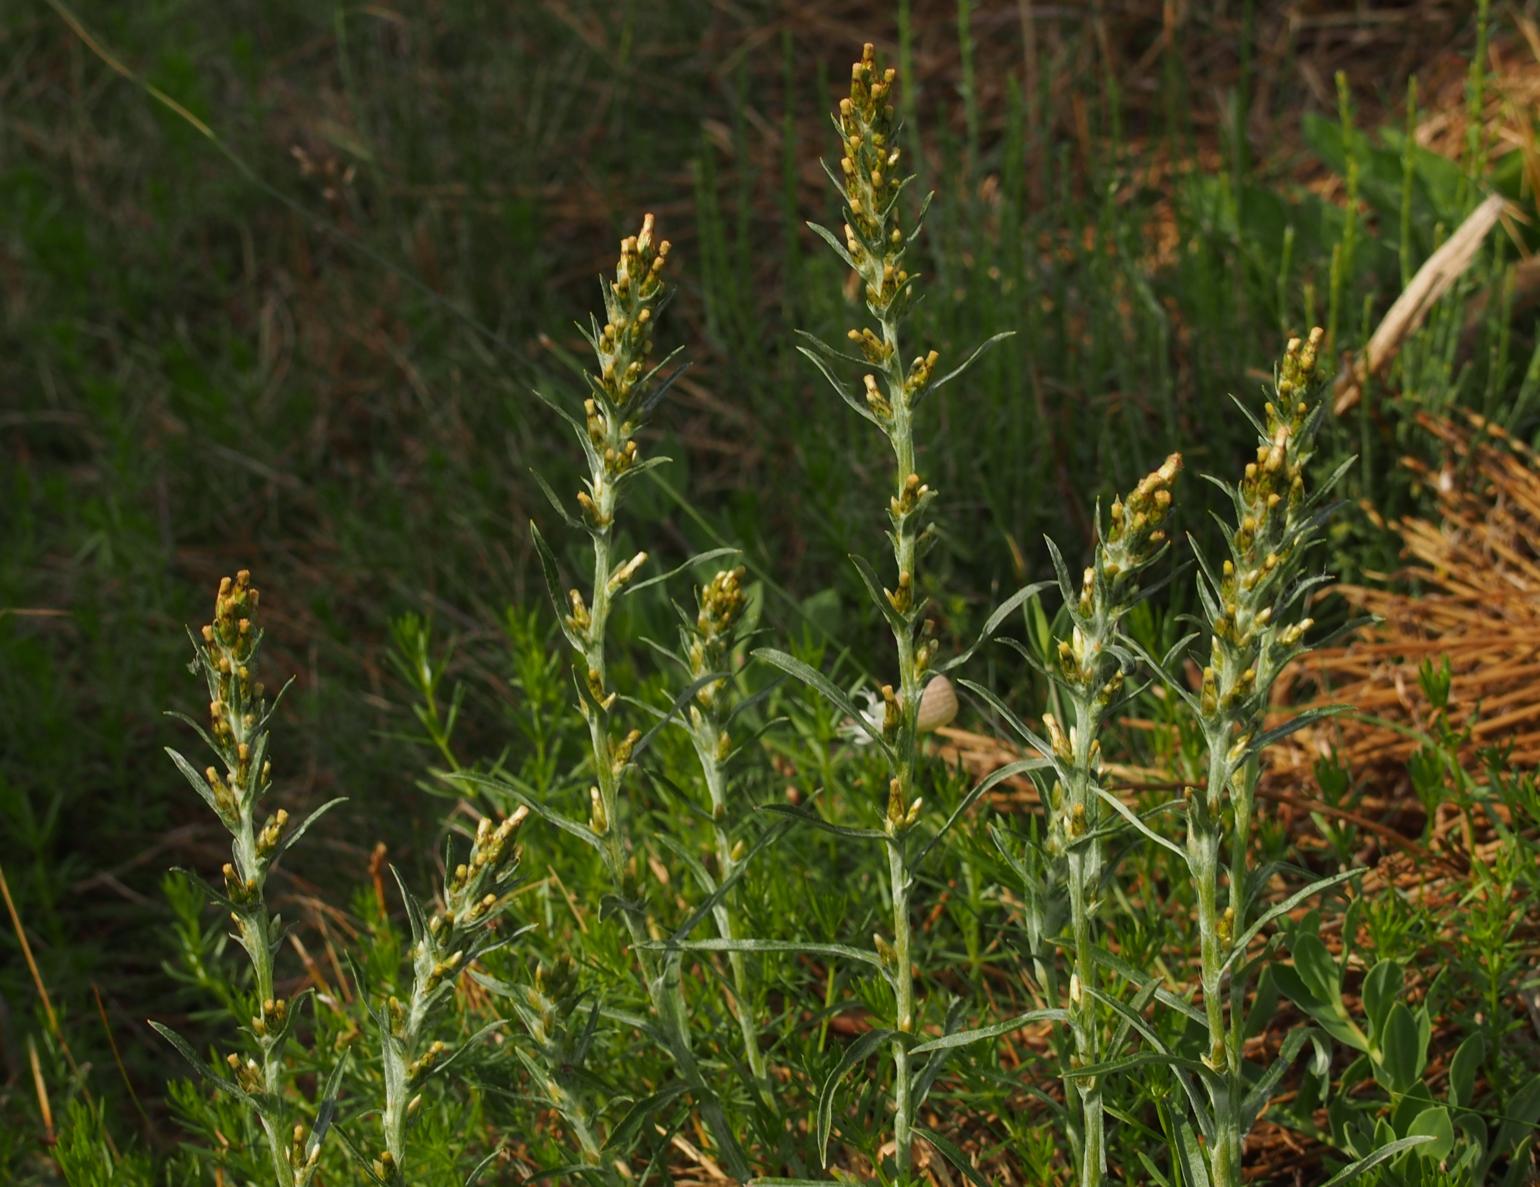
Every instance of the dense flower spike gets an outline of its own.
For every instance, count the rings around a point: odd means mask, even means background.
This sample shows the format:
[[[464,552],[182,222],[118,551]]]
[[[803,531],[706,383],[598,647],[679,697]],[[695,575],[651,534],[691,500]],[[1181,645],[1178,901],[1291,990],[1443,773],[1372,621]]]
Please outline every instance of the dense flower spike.
[[[267,757],[270,708],[255,671],[263,635],[257,617],[260,596],[245,569],[219,582],[212,619],[194,638],[195,654],[191,669],[202,672],[209,699],[209,727],[205,734],[218,761],[200,773],[177,751],[167,751],[187,781],[207,802],[232,837],[231,860],[222,866],[222,893],[216,893],[254,972],[250,1006],[238,1019],[249,1031],[252,1053],[243,1058],[232,1051],[227,1058],[237,1085],[258,1117],[278,1187],[304,1187],[316,1172],[320,1153],[320,1135],[295,1140],[285,1056],[297,1010],[275,988],[274,957],[282,930],[281,920],[271,913],[266,898],[267,877],[286,849],[333,801],[291,830],[287,810],[267,811],[263,805],[271,787],[271,765]]]
[[[1052,895],[1062,890],[1069,900],[1073,967],[1065,1000],[1073,1048],[1058,1048],[1066,1079],[1066,1100],[1078,1103],[1071,1134],[1083,1187],[1095,1187],[1107,1172],[1101,1085],[1098,1077],[1070,1076],[1072,1069],[1100,1064],[1111,1056],[1105,1049],[1104,1009],[1088,990],[1102,983],[1095,957],[1097,897],[1103,878],[1104,806],[1098,791],[1102,776],[1099,733],[1122,689],[1125,670],[1133,666],[1133,658],[1118,641],[1122,619],[1139,595],[1138,576],[1164,551],[1173,485],[1181,469],[1181,455],[1173,454],[1125,497],[1114,501],[1091,565],[1085,569],[1078,591],[1071,587],[1056,549],[1054,553],[1071,626],[1068,635],[1055,640],[1057,667],[1052,672],[1073,717],[1067,733],[1052,713],[1044,714],[1048,757],[1064,777],[1055,779],[1049,793],[1048,850],[1041,893]],[[1046,956],[1039,975],[1048,974],[1044,990],[1057,997],[1057,970]]]
[[[1229,489],[1235,513],[1227,554],[1219,567],[1206,566],[1199,580],[1211,638],[1197,698],[1199,723],[1207,750],[1208,767],[1203,787],[1187,798],[1186,854],[1197,898],[1201,980],[1210,1041],[1204,1061],[1219,1080],[1210,1082],[1212,1139],[1206,1149],[1210,1181],[1217,1187],[1232,1187],[1241,1182],[1241,1151],[1256,1111],[1243,1107],[1249,1075],[1244,1064],[1246,962],[1235,949],[1249,926],[1255,878],[1248,859],[1260,755],[1257,750],[1274,683],[1283,667],[1304,649],[1303,639],[1312,622],[1301,613],[1306,594],[1317,583],[1300,577],[1303,554],[1317,535],[1327,486],[1312,494],[1305,489],[1317,431],[1323,421],[1328,384],[1317,363],[1323,332],[1317,327],[1306,340],[1290,339],[1276,376],[1273,399],[1266,401],[1255,459],[1246,463],[1240,482]],[[1226,841],[1229,869],[1223,868]]]
[[[713,826],[719,885],[738,877],[743,843],[733,841],[728,795],[728,764],[736,753],[730,729],[733,710],[730,694],[733,643],[746,601],[742,583],[747,571],[741,566],[717,572],[697,593],[697,610],[693,620],[685,616],[680,633],[681,649],[692,683],[698,685],[688,708],[686,726],[701,770]],[[753,1012],[754,1000],[743,952],[730,949],[727,955],[733,990],[732,1006],[742,1035],[746,1060],[758,1084],[765,1085],[768,1071]],[[718,901],[711,912],[721,939],[732,944],[739,936],[733,893]]]
[[[459,976],[499,942],[495,931],[517,876],[518,854],[512,838],[530,811],[523,805],[497,825],[483,816],[465,862],[446,866],[441,906],[429,915],[401,884],[413,932],[410,952],[412,983],[406,1004],[392,996],[374,1016],[380,1033],[385,1099],[380,1121],[385,1146],[374,1161],[375,1176],[394,1187],[407,1184],[407,1129],[426,1078],[454,1053],[440,1040],[425,1041],[433,1011],[445,1002]]]

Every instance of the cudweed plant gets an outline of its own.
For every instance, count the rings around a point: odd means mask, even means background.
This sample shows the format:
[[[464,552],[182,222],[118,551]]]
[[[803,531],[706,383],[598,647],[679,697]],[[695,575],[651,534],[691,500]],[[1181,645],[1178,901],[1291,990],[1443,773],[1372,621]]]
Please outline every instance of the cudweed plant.
[[[1072,718],[1067,731],[1052,712],[1043,714],[1046,740],[1027,727],[986,688],[965,680],[964,684],[996,708],[1002,719],[1050,765],[1047,842],[1035,861],[1016,862],[1007,847],[1004,851],[1023,875],[1032,945],[1039,983],[1051,1000],[1064,1002],[1073,1046],[1057,1045],[1071,1113],[1071,1135],[1084,1187],[1100,1183],[1107,1170],[1102,1077],[1078,1074],[1107,1060],[1106,1012],[1094,992],[1102,981],[1095,924],[1105,869],[1104,842],[1112,827],[1105,814],[1101,733],[1104,722],[1123,700],[1125,679],[1138,659],[1119,639],[1123,617],[1140,596],[1140,577],[1167,549],[1166,524],[1182,459],[1175,453],[1123,498],[1113,501],[1102,537],[1076,591],[1057,545],[1047,540],[1070,622],[1069,634],[1055,640],[1054,657],[1044,670],[1060,692]],[[1064,994],[1054,959],[1044,952],[1044,943],[1058,931],[1047,922],[1056,916],[1050,899],[1067,899],[1069,908],[1071,969]]]
[[[1321,715],[1312,711],[1273,729],[1264,729],[1273,685],[1284,667],[1309,648],[1305,638],[1314,622],[1302,613],[1307,594],[1327,579],[1302,574],[1306,555],[1330,509],[1325,500],[1342,469],[1309,491],[1307,484],[1317,435],[1327,409],[1328,385],[1317,363],[1323,332],[1317,327],[1305,341],[1290,339],[1262,418],[1252,418],[1259,435],[1257,451],[1238,484],[1221,484],[1234,508],[1227,553],[1217,570],[1200,555],[1198,591],[1208,630],[1208,654],[1197,695],[1173,683],[1198,720],[1207,756],[1206,780],[1186,793],[1186,845],[1180,846],[1148,833],[1181,857],[1192,879],[1197,909],[1200,978],[1208,1047],[1194,1069],[1206,1092],[1198,1094],[1180,1067],[1203,1142],[1200,1150],[1189,1127],[1181,1127],[1177,1154],[1189,1179],[1198,1174],[1200,1160],[1213,1187],[1240,1184],[1244,1140],[1285,1070],[1307,1041],[1316,1041],[1316,1069],[1324,1069],[1325,1051],[1311,1029],[1292,1031],[1273,1067],[1257,1075],[1244,1059],[1250,978],[1262,961],[1248,949],[1267,924],[1305,899],[1355,875],[1354,869],[1318,880],[1253,920],[1252,909],[1264,882],[1250,864],[1255,797],[1265,746]]]
[[[725,675],[732,662],[732,646],[746,601],[742,583],[746,571],[742,566],[717,572],[697,593],[697,613],[692,623],[686,616],[680,632],[681,657],[695,689],[686,724],[709,800],[717,866],[717,883],[706,887],[707,894],[716,900],[712,912],[720,938],[731,945],[740,937],[733,895],[722,891],[737,882],[746,853],[745,841],[733,839],[729,802],[729,765],[739,752],[730,731],[735,707],[731,701],[731,679]],[[767,1083],[767,1069],[754,1010],[754,999],[743,950],[732,946],[727,952],[733,987],[733,1010],[739,1024],[747,1061],[756,1082],[762,1086]]]
[[[441,907],[429,914],[408,890],[395,867],[391,867],[405,903],[412,934],[411,960],[412,980],[406,1003],[392,995],[374,1015],[379,1034],[385,1094],[381,1120],[384,1148],[371,1164],[376,1179],[393,1187],[405,1187],[408,1124],[421,1104],[422,1085],[474,1042],[474,1036],[455,1050],[441,1040],[429,1040],[433,1018],[451,996],[458,976],[469,966],[513,938],[496,936],[496,927],[505,910],[517,874],[518,856],[512,837],[530,811],[522,805],[498,824],[482,816],[466,861],[455,864],[447,847]]]
[[[243,996],[244,1051],[230,1051],[226,1058],[231,1078],[212,1074],[184,1040],[162,1024],[150,1023],[203,1075],[230,1096],[244,1102],[260,1124],[275,1184],[279,1187],[305,1187],[313,1178],[335,1103],[336,1075],[325,1093],[318,1119],[311,1128],[294,1122],[286,1057],[303,997],[287,1000],[276,989],[274,958],[284,932],[280,918],[267,906],[266,889],[269,874],[289,847],[340,798],[325,804],[294,828],[285,809],[264,810],[271,787],[268,727],[273,710],[255,673],[263,633],[257,621],[259,594],[245,569],[221,580],[212,621],[193,639],[195,654],[189,670],[203,675],[209,697],[209,728],[181,714],[172,714],[191,725],[214,753],[216,762],[200,773],[177,750],[166,749],[181,774],[213,811],[232,838],[231,860],[222,867],[223,889],[203,886],[208,897],[226,912],[253,973],[250,993]]]
[[[917,868],[957,816],[927,839],[917,832],[925,802],[918,785],[922,701],[927,684],[967,656],[937,664],[938,645],[920,588],[919,565],[936,538],[929,512],[938,494],[918,473],[915,418],[922,402],[959,374],[1002,334],[984,344],[958,369],[938,379],[934,349],[904,363],[900,335],[916,297],[916,281],[906,258],[924,215],[906,232],[900,203],[909,179],[899,173],[898,123],[893,102],[897,71],[882,68],[870,43],[852,68],[849,96],[841,99],[834,121],[842,149],[837,171],[826,169],[843,203],[843,238],[820,225],[808,224],[855,273],[866,310],[875,324],[849,330],[852,354],[804,333],[799,350],[814,363],[843,400],[886,438],[894,457],[894,478],[887,506],[894,570],[891,588],[885,587],[869,563],[854,557],[863,580],[891,630],[896,653],[897,685],[882,684],[880,718],[872,720],[822,674],[785,652],[765,648],[754,654],[817,689],[873,740],[887,768],[886,802],[879,830],[846,830],[885,847],[891,938],[876,934],[870,952],[851,949],[829,954],[859,959],[875,968],[892,992],[893,1028],[870,1031],[848,1049],[820,1096],[819,1143],[826,1161],[833,1091],[839,1079],[884,1042],[890,1047],[894,1069],[892,1093],[894,1168],[900,1180],[909,1178],[915,1109],[935,1074],[917,1076],[911,1060],[918,1054],[943,1050],[917,1041],[919,1014],[913,969],[911,903]],[[855,391],[832,368],[853,363],[865,370]],[[1022,590],[991,618],[987,634],[1029,594]]]
[[[551,404],[575,430],[588,466],[588,476],[576,497],[581,514],[576,518],[541,480],[552,505],[570,526],[583,528],[591,539],[593,559],[590,590],[570,589],[564,600],[557,596],[556,559],[536,527],[532,531],[567,640],[575,654],[578,707],[588,727],[594,774],[587,825],[559,818],[535,802],[530,805],[601,853],[614,895],[611,905],[624,921],[667,1052],[695,1099],[728,1172],[740,1181],[749,1177],[747,1163],[720,1105],[702,1073],[692,1043],[681,969],[682,955],[678,947],[659,949],[654,943],[652,921],[632,867],[634,844],[628,833],[624,795],[644,738],[637,728],[620,734],[620,694],[611,687],[606,653],[608,620],[615,599],[627,590],[646,561],[645,551],[621,561],[616,554],[616,516],[626,488],[647,470],[668,461],[664,458],[641,459],[636,437],[672,381],[660,377],[670,358],[652,364],[655,320],[672,294],[664,278],[670,243],[654,240],[652,215],[645,216],[640,233],[623,241],[614,279],[603,284],[605,323],[592,319],[585,333],[598,361],[580,422],[558,405]]]

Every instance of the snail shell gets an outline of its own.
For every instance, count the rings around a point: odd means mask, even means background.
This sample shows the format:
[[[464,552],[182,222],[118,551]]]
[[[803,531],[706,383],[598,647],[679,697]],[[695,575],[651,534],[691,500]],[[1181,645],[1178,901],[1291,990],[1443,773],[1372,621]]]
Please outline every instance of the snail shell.
[[[950,723],[957,716],[958,704],[954,687],[945,676],[936,676],[926,686],[922,693],[918,711],[917,728],[920,733],[932,732]]]

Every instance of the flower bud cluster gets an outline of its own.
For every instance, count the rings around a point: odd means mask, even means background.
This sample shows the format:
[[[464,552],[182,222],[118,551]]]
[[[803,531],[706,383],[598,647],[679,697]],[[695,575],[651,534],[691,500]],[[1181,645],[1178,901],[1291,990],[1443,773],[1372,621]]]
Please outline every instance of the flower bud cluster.
[[[606,321],[601,325],[593,321],[588,338],[596,356],[597,372],[588,376],[592,395],[583,403],[585,446],[591,465],[590,478],[576,497],[586,523],[593,532],[607,532],[613,524],[616,483],[641,462],[635,436],[646,415],[645,399],[639,394],[653,376],[653,333],[658,315],[671,294],[664,277],[670,246],[667,240],[655,242],[653,215],[647,214],[637,235],[623,239],[613,280],[602,285]],[[616,576],[622,585],[634,570]]]
[[[488,924],[503,901],[502,896],[517,873],[518,852],[513,842],[514,834],[528,816],[530,810],[522,804],[515,812],[495,826],[489,818],[479,820],[471,851],[466,862],[457,865],[445,879],[443,908],[429,919],[428,940],[438,959],[450,972],[457,962],[452,959],[475,930]]]
[[[1212,643],[1199,694],[1200,708],[1214,745],[1222,745],[1229,755],[1258,730],[1274,678],[1280,669],[1301,647],[1312,620],[1283,623],[1277,617],[1287,609],[1288,579],[1310,534],[1304,474],[1312,455],[1326,381],[1318,366],[1323,333],[1318,327],[1305,339],[1290,339],[1279,367],[1274,398],[1267,402],[1260,441],[1235,490],[1236,520],[1230,536],[1230,555],[1222,562],[1213,590]]]
[[[712,672],[722,671],[729,660],[731,637],[745,606],[745,595],[742,584],[747,569],[739,566],[717,572],[706,585],[697,591],[697,613],[693,626],[686,629],[684,643],[692,679],[698,680]],[[724,681],[718,680],[702,686],[696,693],[696,700],[700,708],[711,711]]]

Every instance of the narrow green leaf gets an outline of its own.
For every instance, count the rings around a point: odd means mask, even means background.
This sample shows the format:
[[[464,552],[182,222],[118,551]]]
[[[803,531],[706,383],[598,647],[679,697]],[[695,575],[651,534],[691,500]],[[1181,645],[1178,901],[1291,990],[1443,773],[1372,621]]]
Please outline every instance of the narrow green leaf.
[[[1186,1187],[1209,1187],[1210,1182],[1205,1155],[1189,1122],[1184,1118],[1177,1118],[1177,1140],[1175,1144],[1175,1151]]]
[[[991,690],[973,681],[961,679],[957,682],[988,704],[1002,720],[1009,729],[1036,751],[1054,770],[1059,777],[1067,782],[1069,778],[1069,773],[1054,753],[1050,744],[1033,731]]]
[[[920,1126],[914,1126],[912,1131],[937,1150],[955,1170],[976,1187],[990,1187],[989,1183],[971,1163],[964,1152],[954,1143],[935,1132]]]
[[[532,519],[529,525],[551,602],[560,628],[573,649],[582,653],[585,647],[584,642],[567,623],[568,609],[563,603],[559,590],[560,582],[555,556],[535,523]]]
[[[939,379],[927,385],[914,402],[915,406],[943,387],[969,370],[984,353],[1000,342],[1015,335],[1015,331],[1002,331],[981,342],[962,363]]]
[[[1320,1187],[1337,1187],[1354,1181],[1366,1171],[1395,1156],[1406,1150],[1425,1144],[1433,1140],[1429,1135],[1418,1135],[1394,1140],[1343,1168],[1326,1181]]]
[[[909,1050],[912,1055],[952,1049],[1011,1033],[1031,1023],[1045,1021],[1065,1022],[1068,1018],[1066,1010],[1055,1008],[1044,1008],[1029,1011],[999,1023],[979,1028],[954,1033],[916,1045]]]
[[[345,802],[348,797],[336,797],[315,809],[297,826],[282,836],[271,857],[269,865],[275,865],[279,860],[319,819],[333,808]]]
[[[842,261],[854,271],[860,271],[851,257],[845,245],[839,241],[832,231],[818,223],[807,221],[806,226],[831,247]],[[836,178],[835,183],[837,190],[843,188]],[[829,175],[833,180],[834,174],[829,171]]]
[[[897,1032],[879,1027],[867,1032],[852,1042],[844,1051],[841,1058],[821,1087],[817,1109],[817,1137],[821,1165],[828,1167],[827,1149],[832,1128],[832,1101],[839,1084],[854,1068]]]
[[[235,1083],[213,1072],[209,1065],[200,1060],[189,1044],[176,1031],[153,1020],[148,1020],[148,1025],[172,1045],[198,1076],[208,1081],[227,1094],[241,1100],[250,1101],[251,1097]]]
[[[1187,858],[1185,850],[1175,843],[1152,830],[1142,819],[1117,796],[1098,786],[1093,786],[1094,791],[1138,831],[1149,840],[1173,853],[1186,864]]]
[[[851,553],[849,558],[856,569],[872,601],[877,607],[893,631],[897,633],[906,633],[912,639],[913,623],[894,608],[884,592],[878,576],[872,566],[865,558]]]
[[[860,840],[873,840],[885,842],[890,839],[884,831],[839,825],[824,819],[815,813],[806,809],[784,804],[772,804],[759,805],[756,810],[786,816],[816,829],[849,839]]]
[[[841,381],[829,368],[823,359],[806,347],[798,346],[797,351],[811,360],[842,400],[866,420],[886,432],[886,427],[863,401],[853,394],[849,386]]]
[[[189,785],[194,789],[222,822],[230,825],[234,823],[234,818],[226,815],[218,806],[212,791],[205,777],[194,769],[188,761],[176,750],[166,746],[165,751]]]
[[[1342,883],[1362,873],[1361,869],[1355,868],[1333,874],[1315,881],[1275,905],[1261,915],[1235,942],[1229,956],[1221,967],[1221,974],[1228,970],[1235,960],[1245,953],[1251,941],[1272,921],[1287,914],[1306,900],[1334,886]]]
[[[977,801],[981,797],[1000,783],[1021,774],[1051,766],[1047,761],[1041,758],[1030,758],[1015,761],[997,769],[979,783],[964,796],[940,828],[930,837],[910,864],[911,870],[918,870],[929,854]]]
[[[934,671],[941,675],[950,672],[968,661],[984,643],[991,639],[1003,623],[1030,598],[1049,586],[1049,582],[1036,582],[1020,588],[992,612],[974,642],[962,652],[935,666]]]
[[[746,938],[729,939],[711,937],[698,940],[668,940],[643,942],[638,947],[652,950],[765,953],[785,953],[818,956],[856,961],[876,968],[887,977],[887,973],[876,953],[845,945],[795,941],[780,941]]]
[[[782,651],[770,648],[761,648],[754,651],[753,655],[792,676],[817,691],[836,708],[852,720],[882,751],[891,763],[897,761],[892,748],[882,736],[880,728],[874,725],[856,708],[847,695],[821,673],[806,663]]]
[[[527,471],[534,480],[549,504],[569,529],[577,530],[583,526],[578,519],[566,506],[563,501],[552,488],[540,472],[531,466]]]

